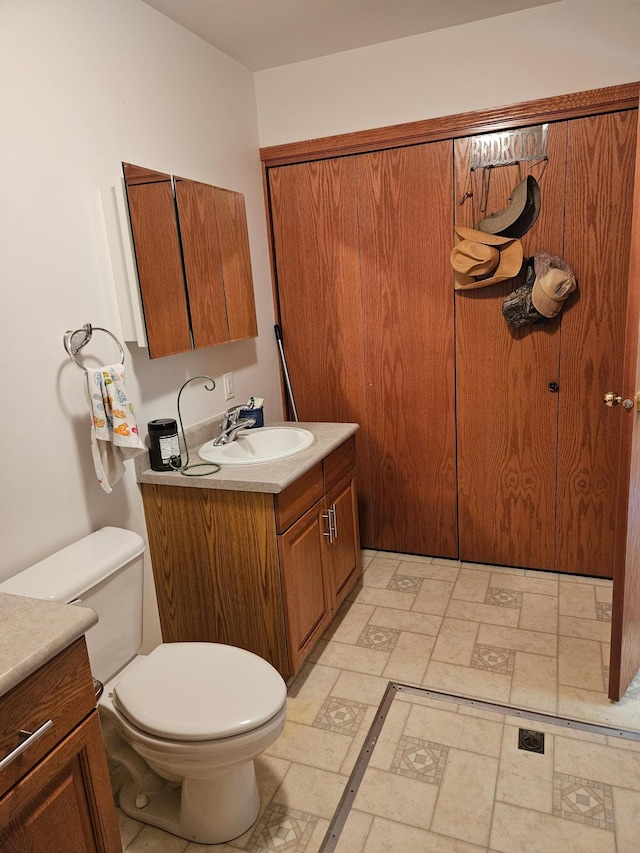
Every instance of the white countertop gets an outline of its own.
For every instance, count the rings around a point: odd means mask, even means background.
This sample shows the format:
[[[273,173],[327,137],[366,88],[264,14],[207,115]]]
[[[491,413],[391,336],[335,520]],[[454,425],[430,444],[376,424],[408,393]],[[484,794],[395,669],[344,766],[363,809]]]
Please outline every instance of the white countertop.
[[[98,621],[97,613],[87,608],[4,593],[0,593],[0,697],[6,693],[85,633]]]
[[[357,423],[292,423],[287,425],[301,427],[308,430],[314,434],[316,441],[311,447],[292,456],[275,462],[241,466],[223,465],[219,472],[200,477],[184,476],[178,472],[157,472],[148,468],[148,454],[145,454],[147,467],[138,470],[137,476],[138,482],[143,483],[198,488],[269,493],[279,493],[319,462],[356,432],[359,427]],[[193,449],[189,447],[190,459],[192,463],[201,461],[197,451],[205,442],[200,440]]]

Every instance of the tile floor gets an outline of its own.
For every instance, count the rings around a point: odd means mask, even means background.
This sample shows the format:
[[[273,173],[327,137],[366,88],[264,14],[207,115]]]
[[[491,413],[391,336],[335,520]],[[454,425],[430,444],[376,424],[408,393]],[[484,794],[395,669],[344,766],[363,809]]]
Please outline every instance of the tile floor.
[[[363,577],[289,688],[288,719],[284,734],[256,763],[262,802],[261,816],[249,831],[229,844],[209,846],[192,844],[120,815],[123,846],[127,853],[196,853],[200,851],[313,853],[318,852],[389,680],[590,722],[640,731],[640,677],[618,704],[608,702],[606,691],[610,627],[611,581],[365,550],[363,554]],[[372,817],[357,809],[339,849],[344,853],[413,850],[465,853],[513,848],[472,843],[442,831],[434,848],[414,834],[426,831],[401,809],[402,797],[387,796],[397,806],[388,817]],[[556,816],[541,804],[536,777],[521,779],[519,797],[525,797],[530,821],[562,820],[565,853],[583,853],[583,825]],[[640,783],[625,789],[614,802],[616,817],[621,808],[640,821]],[[490,777],[498,755],[470,752],[476,763],[464,786],[486,773]],[[608,738],[619,753],[626,749],[629,760],[640,760],[637,743]],[[490,807],[510,825],[509,809],[526,807],[503,798]],[[557,773],[604,784],[593,771],[570,773],[566,767]],[[446,745],[421,730],[404,735],[426,739],[444,749]]]

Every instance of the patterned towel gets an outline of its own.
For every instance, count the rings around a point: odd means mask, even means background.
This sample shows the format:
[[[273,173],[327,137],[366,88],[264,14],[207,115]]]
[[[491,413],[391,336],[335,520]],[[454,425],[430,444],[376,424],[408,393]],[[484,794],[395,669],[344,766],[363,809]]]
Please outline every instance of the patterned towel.
[[[92,454],[97,477],[103,490],[108,494],[123,475],[125,470],[123,460],[135,455],[137,451],[146,448],[139,435],[132,404],[128,400],[124,384],[124,368],[122,364],[104,366],[86,371],[86,393],[90,414]]]

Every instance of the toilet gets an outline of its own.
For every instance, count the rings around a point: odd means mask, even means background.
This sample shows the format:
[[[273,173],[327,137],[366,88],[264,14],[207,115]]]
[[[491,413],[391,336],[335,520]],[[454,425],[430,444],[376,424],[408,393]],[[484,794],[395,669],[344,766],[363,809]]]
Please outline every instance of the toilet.
[[[244,649],[212,642],[162,643],[146,656],[137,655],[142,639],[143,539],[134,532],[107,526],[74,543],[0,584],[1,592],[91,607],[98,613],[99,622],[85,634],[93,676],[105,685],[98,704],[107,752],[112,761],[125,765],[128,778],[119,791],[120,808],[130,817],[192,841],[211,845],[232,840],[247,830],[258,816],[260,805],[253,761],[282,733],[286,716],[286,686],[280,674],[265,660]]]

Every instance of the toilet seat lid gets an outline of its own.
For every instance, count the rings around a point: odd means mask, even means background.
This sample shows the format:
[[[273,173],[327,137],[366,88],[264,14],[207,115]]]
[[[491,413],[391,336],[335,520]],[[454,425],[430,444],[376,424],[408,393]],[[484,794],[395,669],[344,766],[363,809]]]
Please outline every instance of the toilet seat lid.
[[[187,741],[213,740],[248,732],[263,725],[281,709],[286,699],[286,686],[280,674],[264,659],[246,650],[228,645],[209,643],[165,643],[157,647],[114,686],[113,697],[117,709],[133,724],[147,733],[170,740]]]

